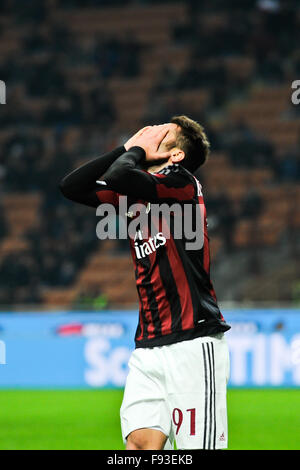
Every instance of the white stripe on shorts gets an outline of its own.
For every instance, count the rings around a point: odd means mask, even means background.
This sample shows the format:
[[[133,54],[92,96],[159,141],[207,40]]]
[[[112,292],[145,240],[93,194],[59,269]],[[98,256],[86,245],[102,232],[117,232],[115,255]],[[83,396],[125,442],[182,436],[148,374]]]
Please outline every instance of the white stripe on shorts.
[[[209,343],[202,343],[203,359],[204,368],[205,386],[204,417],[203,447],[203,449],[215,449],[216,445],[216,400],[215,377],[215,371],[214,348],[213,343],[209,342]]]

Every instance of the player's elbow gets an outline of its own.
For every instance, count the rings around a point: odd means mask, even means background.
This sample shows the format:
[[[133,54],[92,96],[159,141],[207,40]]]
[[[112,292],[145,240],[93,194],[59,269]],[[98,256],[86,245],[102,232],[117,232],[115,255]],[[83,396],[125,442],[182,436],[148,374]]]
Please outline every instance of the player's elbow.
[[[74,200],[74,193],[71,188],[67,181],[67,179],[65,176],[59,183],[59,189],[63,196],[68,199],[73,200]]]
[[[64,177],[61,181],[60,179],[59,185],[59,189],[63,195],[63,196],[67,197],[67,185]]]

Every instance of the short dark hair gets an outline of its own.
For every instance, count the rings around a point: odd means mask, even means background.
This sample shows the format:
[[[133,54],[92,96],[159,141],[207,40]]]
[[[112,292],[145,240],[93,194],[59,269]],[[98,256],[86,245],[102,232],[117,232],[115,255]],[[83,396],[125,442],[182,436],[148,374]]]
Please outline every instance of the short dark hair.
[[[206,162],[210,152],[210,144],[203,127],[199,123],[184,115],[179,116],[173,116],[170,121],[180,127],[180,129],[177,133],[176,142],[176,146],[185,152],[185,157],[181,164],[187,169],[193,173],[202,165]]]

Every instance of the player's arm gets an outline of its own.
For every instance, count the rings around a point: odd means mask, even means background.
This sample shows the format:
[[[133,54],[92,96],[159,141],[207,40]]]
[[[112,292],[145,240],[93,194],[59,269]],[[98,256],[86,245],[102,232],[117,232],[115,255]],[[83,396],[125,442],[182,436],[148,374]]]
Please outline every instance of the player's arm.
[[[73,201],[93,207],[97,207],[100,203],[98,193],[101,189],[96,182],[109,168],[126,150],[124,146],[121,146],[81,166],[65,176],[60,182],[59,186],[62,193],[65,197]]]
[[[60,182],[59,186],[62,193],[66,198],[79,203],[93,207],[97,207],[102,202],[110,202],[113,204],[117,205],[118,195],[111,190],[106,186],[101,186],[96,183],[115,161],[132,146],[137,138],[143,134],[150,126],[141,129],[127,141],[124,145],[93,160],[88,162],[66,175]]]
[[[137,146],[131,148],[114,162],[103,176],[103,179],[111,189],[125,195],[138,199],[142,199],[151,202],[164,202],[187,201],[193,199],[196,193],[196,184],[192,178],[186,172],[180,171],[167,171],[155,175],[139,169],[140,164],[145,158],[145,150]]]

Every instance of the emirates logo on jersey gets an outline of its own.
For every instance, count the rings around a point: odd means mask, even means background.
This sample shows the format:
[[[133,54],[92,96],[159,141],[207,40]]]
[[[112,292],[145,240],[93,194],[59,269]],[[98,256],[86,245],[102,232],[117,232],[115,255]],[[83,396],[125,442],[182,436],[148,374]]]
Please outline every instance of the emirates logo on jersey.
[[[156,251],[159,247],[165,245],[166,243],[166,239],[162,232],[158,232],[155,236],[151,237],[146,241],[145,240],[142,244],[141,242],[143,239],[141,230],[137,231],[134,243],[134,247],[137,259],[141,259],[146,257],[150,255]]]

